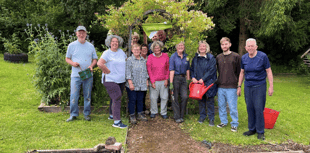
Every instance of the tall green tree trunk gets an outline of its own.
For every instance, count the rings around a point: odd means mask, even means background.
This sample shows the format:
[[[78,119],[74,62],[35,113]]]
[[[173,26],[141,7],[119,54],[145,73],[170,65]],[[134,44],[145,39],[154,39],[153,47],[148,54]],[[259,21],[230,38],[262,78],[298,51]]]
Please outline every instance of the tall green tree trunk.
[[[239,43],[238,52],[240,56],[241,56],[246,53],[245,46],[246,40],[248,37],[245,23],[245,19],[244,18],[240,18],[240,24],[239,39]]]

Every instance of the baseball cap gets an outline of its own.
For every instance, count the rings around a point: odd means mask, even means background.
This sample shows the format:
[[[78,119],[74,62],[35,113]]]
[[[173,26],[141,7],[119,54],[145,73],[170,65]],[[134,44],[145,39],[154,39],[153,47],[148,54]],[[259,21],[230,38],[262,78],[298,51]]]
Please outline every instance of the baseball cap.
[[[78,26],[76,30],[77,31],[78,31],[82,30],[87,31],[85,27],[83,26]]]

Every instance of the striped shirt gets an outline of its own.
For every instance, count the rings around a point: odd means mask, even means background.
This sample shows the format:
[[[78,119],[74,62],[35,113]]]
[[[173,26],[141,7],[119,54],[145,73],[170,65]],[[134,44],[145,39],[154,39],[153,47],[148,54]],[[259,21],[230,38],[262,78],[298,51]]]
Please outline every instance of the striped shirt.
[[[133,84],[135,88],[134,90],[137,91],[145,91],[147,90],[147,86],[146,82],[149,77],[147,71],[146,64],[146,60],[142,57],[140,55],[140,59],[138,59],[133,55],[127,59],[126,66],[126,87],[130,88],[129,87],[128,79],[132,80]]]

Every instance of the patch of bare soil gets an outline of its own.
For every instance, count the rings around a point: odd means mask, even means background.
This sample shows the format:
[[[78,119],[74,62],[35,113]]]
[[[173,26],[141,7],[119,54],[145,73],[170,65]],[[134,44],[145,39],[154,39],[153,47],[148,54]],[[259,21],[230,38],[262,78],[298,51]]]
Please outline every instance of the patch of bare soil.
[[[150,119],[146,122],[139,122],[135,125],[131,125],[128,132],[127,142],[128,148],[127,146],[128,153],[158,153],[162,153],[166,152],[173,153],[204,153],[208,152],[208,148],[202,146],[201,143],[197,142],[191,138],[188,134],[183,131],[173,119],[162,119],[161,116],[156,116],[156,119]]]
[[[305,152],[306,153],[310,153],[310,148],[309,144],[308,146],[296,143],[292,141],[288,141],[288,143],[284,144],[276,144],[278,145],[272,144],[266,144],[251,146],[235,146],[227,144],[217,143],[213,144],[212,148],[212,152],[221,153],[223,152],[228,153],[234,153],[239,152],[237,153],[248,152],[290,152],[292,153],[297,151],[301,153]]]
[[[308,153],[310,153],[310,145],[307,146],[290,141],[285,144],[280,144],[276,145],[272,144],[266,144],[251,146],[236,146],[228,144],[218,143],[213,143],[211,149],[209,150],[206,145],[201,142],[196,141],[191,138],[188,133],[185,132],[180,128],[178,123],[175,123],[173,119],[163,119],[157,115],[155,119],[147,118],[150,119],[146,122],[139,122],[134,125],[130,125],[128,133],[127,142],[127,153],[163,153],[167,152],[172,153],[205,153],[209,152],[222,153],[226,153],[259,152],[289,152],[298,151]]]

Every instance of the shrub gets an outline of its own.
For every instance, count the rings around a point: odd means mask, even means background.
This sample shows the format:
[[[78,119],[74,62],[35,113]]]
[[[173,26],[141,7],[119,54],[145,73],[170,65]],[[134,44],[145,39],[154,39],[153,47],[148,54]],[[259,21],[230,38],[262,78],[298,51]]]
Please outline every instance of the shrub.
[[[12,36],[11,40],[5,38],[0,36],[1,39],[4,43],[3,44],[6,51],[11,54],[17,54],[22,53],[22,52],[19,47],[20,43],[20,41],[18,37],[17,38],[16,34],[15,32]]]
[[[36,67],[34,78],[34,82],[35,86],[39,92],[42,96],[42,102],[49,104],[58,104],[64,106],[69,104],[70,98],[71,66],[65,62],[65,57],[66,53],[68,44],[76,40],[77,39],[73,32],[71,35],[69,30],[65,31],[59,30],[61,36],[59,39],[52,34],[48,30],[47,25],[39,27],[33,27],[30,23],[25,31],[28,36],[28,39],[30,39],[29,52],[30,54],[34,54],[35,59]],[[92,105],[98,107],[104,105],[109,105],[109,100],[108,95],[104,87],[101,83],[101,77],[102,71],[97,67],[95,67],[93,74],[94,79],[92,93]],[[83,103],[83,94],[80,94],[80,98],[79,102],[82,107]]]

